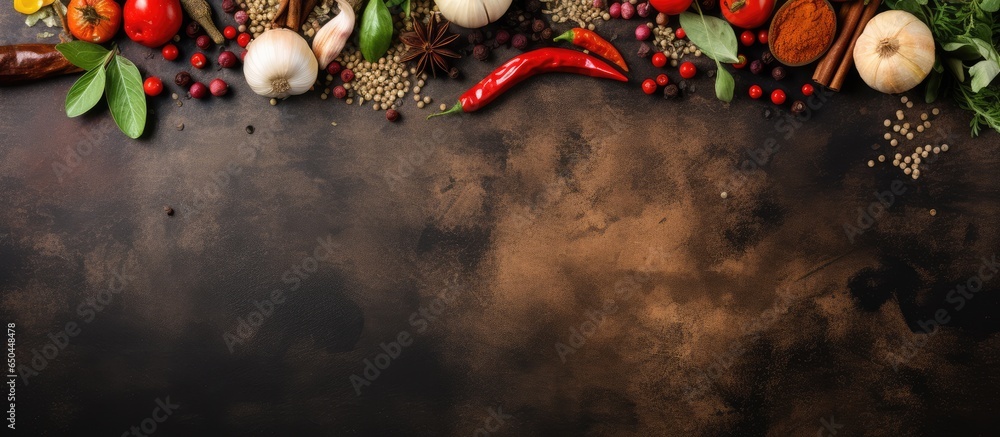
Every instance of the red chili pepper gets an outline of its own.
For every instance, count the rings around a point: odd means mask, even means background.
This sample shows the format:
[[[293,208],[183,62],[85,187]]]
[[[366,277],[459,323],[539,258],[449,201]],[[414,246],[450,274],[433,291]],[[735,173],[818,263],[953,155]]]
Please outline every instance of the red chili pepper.
[[[587,29],[581,28],[574,28],[564,33],[553,39],[553,41],[567,41],[575,45],[579,46],[612,62],[628,73],[629,70],[620,52],[608,41],[604,39],[596,33]]]
[[[627,78],[613,67],[597,58],[578,51],[561,48],[550,47],[530,51],[516,56],[499,67],[474,86],[460,96],[458,103],[446,111],[430,115],[428,118],[436,116],[461,112],[473,112],[483,107],[518,83],[537,74],[552,72],[572,73],[626,82]]]

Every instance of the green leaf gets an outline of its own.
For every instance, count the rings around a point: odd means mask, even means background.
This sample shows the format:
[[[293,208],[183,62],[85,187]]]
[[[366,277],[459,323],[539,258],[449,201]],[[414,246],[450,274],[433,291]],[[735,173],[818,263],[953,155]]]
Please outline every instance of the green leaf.
[[[940,87],[943,77],[943,68],[939,70],[937,67],[941,64],[935,64],[935,68],[930,73],[926,81],[925,98],[925,102],[929,104],[934,102],[938,96]]]
[[[74,41],[72,42],[56,44],[56,49],[73,64],[85,70],[89,70],[102,65],[106,60],[110,51],[99,45],[83,41]]]
[[[1000,71],[1000,65],[994,60],[986,59],[977,63],[968,70],[971,77],[971,88],[973,92],[978,92],[983,88],[989,85]]]
[[[65,104],[67,117],[76,117],[86,112],[92,108],[97,104],[104,92],[106,79],[105,68],[93,68],[82,75],[74,84],[67,93]]]
[[[409,0],[405,0],[403,4],[403,8],[404,14],[406,17],[410,17],[411,9],[410,10],[411,5],[411,1]]]
[[[370,0],[364,11],[360,28],[360,48],[364,57],[368,61],[375,61],[387,52],[391,42],[393,28],[391,15],[383,0]]]
[[[113,117],[120,130],[133,139],[139,137],[144,131],[146,120],[146,104],[140,72],[132,62],[120,55],[115,55],[107,69],[107,80],[106,93],[110,109]]]
[[[699,14],[685,12],[680,14],[680,24],[691,41],[707,56],[717,61],[725,63],[733,63],[738,62],[737,55],[737,42],[734,30],[726,21],[716,17],[701,15],[699,9]]]
[[[718,99],[730,103],[734,95],[735,83],[733,76],[725,69],[719,61],[716,61],[717,67],[715,86],[716,94]]]
[[[964,82],[965,80],[964,66],[961,60],[953,58],[947,58],[945,62],[956,78],[960,82]]]
[[[997,12],[1000,8],[1000,0],[983,0],[980,4],[980,9],[986,12]]]

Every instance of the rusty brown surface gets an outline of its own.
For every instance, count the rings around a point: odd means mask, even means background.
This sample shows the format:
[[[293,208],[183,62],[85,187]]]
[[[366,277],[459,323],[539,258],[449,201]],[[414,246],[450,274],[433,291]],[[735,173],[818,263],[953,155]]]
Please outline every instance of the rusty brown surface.
[[[178,106],[167,96],[150,100],[151,122],[143,139],[134,142],[118,132],[106,110],[67,120],[61,107],[72,76],[0,91],[0,283],[4,321],[17,323],[18,363],[25,365],[72,321],[81,331],[18,390],[18,423],[40,435],[63,435],[86,428],[116,435],[138,425],[165,396],[180,406],[155,435],[469,435],[485,425],[491,407],[509,415],[494,435],[814,435],[834,420],[840,435],[931,435],[984,432],[997,405],[997,283],[991,280],[957,311],[947,292],[970,279],[997,248],[996,133],[969,140],[966,115],[947,103],[934,127],[949,134],[952,148],[915,183],[887,165],[865,166],[899,100],[867,91],[856,77],[787,138],[788,120],[761,116],[768,103],[741,98],[752,77],[738,76],[737,101],[725,106],[711,96],[712,81],[701,75],[696,92],[677,102],[643,96],[637,84],[654,70],[635,57],[627,25],[614,27],[633,70],[630,85],[555,75],[526,82],[479,114],[429,120],[409,100],[399,124],[386,123],[383,113],[303,94],[273,106],[251,93],[235,71],[197,73],[206,82],[217,75],[230,80],[231,96]],[[898,178],[906,189],[869,230],[851,242],[844,229]],[[446,104],[499,61],[462,63],[466,79],[429,81],[425,93]],[[404,332],[414,341],[357,394],[350,380]],[[236,330],[277,289],[285,298],[249,337],[229,349],[223,335]],[[145,73],[170,78],[185,64],[145,58],[153,51],[125,42],[122,49]],[[3,43],[32,41],[37,30],[21,28],[19,16],[6,12]],[[305,271],[319,238],[336,250],[312,272]],[[929,337],[916,335],[940,308],[952,321]],[[115,272],[126,282],[99,312],[87,300],[116,285]],[[755,170],[740,170],[758,154],[771,137],[780,148]],[[927,342],[902,363],[894,359],[904,343]],[[797,70],[785,86],[797,87],[811,72]],[[68,150],[89,150],[76,161]]]

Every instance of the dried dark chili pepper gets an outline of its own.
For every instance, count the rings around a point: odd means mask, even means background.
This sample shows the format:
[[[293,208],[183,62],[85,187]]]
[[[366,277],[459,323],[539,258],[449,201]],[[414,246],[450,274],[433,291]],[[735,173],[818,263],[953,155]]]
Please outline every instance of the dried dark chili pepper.
[[[579,46],[612,62],[620,67],[625,71],[629,71],[627,66],[620,52],[608,41],[604,39],[596,33],[587,29],[581,28],[574,28],[554,38],[553,41],[567,41],[575,45]]]
[[[626,82],[627,78],[613,67],[597,58],[578,51],[561,48],[548,47],[535,50],[518,55],[506,62],[460,96],[458,103],[444,112],[433,114],[428,117],[463,112],[473,112],[483,107],[518,83],[537,74],[553,72],[571,73]]]
[[[0,85],[11,85],[29,82],[54,76],[83,71],[71,63],[59,52],[55,48],[55,44],[18,44],[16,45],[0,46]]]

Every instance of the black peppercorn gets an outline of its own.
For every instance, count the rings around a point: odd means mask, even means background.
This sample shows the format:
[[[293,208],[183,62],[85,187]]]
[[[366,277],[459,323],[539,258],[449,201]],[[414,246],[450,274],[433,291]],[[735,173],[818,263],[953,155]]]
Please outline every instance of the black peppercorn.
[[[652,52],[652,48],[650,44],[643,42],[645,43],[641,43],[637,52],[637,55],[642,58],[646,58],[650,56]]]
[[[536,33],[543,31],[546,27],[546,24],[544,20],[540,19],[535,19],[532,23],[532,31]]]
[[[448,73],[448,76],[453,79],[456,79],[460,77],[460,70],[456,67],[451,67]]]
[[[494,38],[496,45],[501,46],[505,45],[510,42],[511,36],[510,32],[504,29],[500,29],[502,30],[498,30]]]
[[[673,99],[679,96],[680,91],[677,85],[673,84],[669,84],[664,87],[663,94],[665,99]]]
[[[512,37],[511,43],[512,42],[513,47],[519,50],[525,50],[528,45],[528,38],[523,34],[517,34]]]
[[[542,40],[548,40],[552,39],[553,35],[553,30],[550,28],[545,28],[541,33],[540,35]]]
[[[176,85],[181,87],[185,89],[189,87],[193,80],[191,76],[188,72],[183,71],[178,73],[175,77],[174,82]]]
[[[761,57],[761,61],[766,65],[768,65],[772,63],[775,59],[773,55],[770,50],[766,49],[762,53]]]
[[[785,78],[786,77],[786,73],[785,69],[781,66],[776,66],[772,71],[771,73],[774,80],[779,81]]]
[[[755,60],[751,62],[750,67],[750,71],[754,74],[759,74],[763,71],[764,65],[760,60]]]
[[[473,52],[473,57],[480,61],[485,61],[489,58],[490,52],[489,48],[485,45],[479,44],[474,47]]]
[[[483,32],[479,30],[475,30],[468,34],[467,38],[470,44],[475,45],[483,43],[484,37]]]
[[[791,108],[791,112],[797,114],[799,114],[805,112],[806,108],[806,107],[805,103],[800,100],[796,100],[792,105]]]

